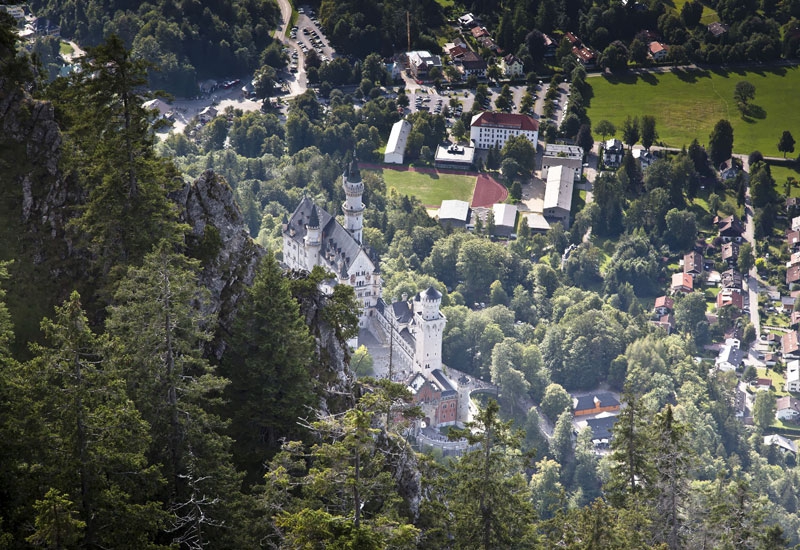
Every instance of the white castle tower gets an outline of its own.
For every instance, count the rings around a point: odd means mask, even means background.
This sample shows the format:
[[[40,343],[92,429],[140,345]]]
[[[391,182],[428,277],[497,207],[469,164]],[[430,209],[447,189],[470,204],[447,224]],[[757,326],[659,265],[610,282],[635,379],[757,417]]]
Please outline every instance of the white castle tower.
[[[426,291],[419,293],[416,297],[414,305],[415,344],[415,355],[414,360],[418,367],[425,370],[441,369],[442,365],[441,355],[443,330],[446,324],[446,318],[440,311],[442,294],[433,287],[429,287]]]
[[[365,207],[362,201],[364,188],[357,162],[355,159],[345,169],[343,176],[343,186],[346,196],[346,201],[343,203],[342,208],[345,218],[344,227],[360,245],[362,242],[363,218],[363,212]]]
[[[311,271],[318,263],[321,244],[320,227],[320,223],[316,205],[312,205],[311,212],[308,223],[306,225],[306,234],[303,239],[304,245],[305,259],[304,266],[306,270]]]

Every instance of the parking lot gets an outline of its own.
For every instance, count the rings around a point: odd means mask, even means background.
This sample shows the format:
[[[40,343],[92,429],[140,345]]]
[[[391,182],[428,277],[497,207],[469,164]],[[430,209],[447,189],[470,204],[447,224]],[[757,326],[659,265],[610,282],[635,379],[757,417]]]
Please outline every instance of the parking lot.
[[[307,7],[299,7],[298,12],[297,24],[290,31],[289,35],[290,43],[295,43],[298,47],[291,52],[290,72],[297,72],[305,54],[315,51],[323,63],[336,57],[336,53],[324,35],[314,11]]]

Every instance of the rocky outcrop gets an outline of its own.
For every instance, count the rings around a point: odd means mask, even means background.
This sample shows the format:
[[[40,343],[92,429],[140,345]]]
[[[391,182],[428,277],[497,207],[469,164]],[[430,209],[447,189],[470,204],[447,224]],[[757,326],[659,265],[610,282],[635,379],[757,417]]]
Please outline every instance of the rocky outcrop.
[[[252,284],[259,260],[265,253],[264,249],[255,244],[250,235],[231,188],[225,180],[211,170],[207,170],[194,181],[185,185],[181,190],[170,196],[179,206],[181,221],[191,227],[187,242],[190,254],[200,259],[203,265],[199,282],[211,292],[210,308],[218,317],[220,329],[210,351],[218,360],[224,352],[226,336],[230,333],[238,303],[245,296],[246,288]]]

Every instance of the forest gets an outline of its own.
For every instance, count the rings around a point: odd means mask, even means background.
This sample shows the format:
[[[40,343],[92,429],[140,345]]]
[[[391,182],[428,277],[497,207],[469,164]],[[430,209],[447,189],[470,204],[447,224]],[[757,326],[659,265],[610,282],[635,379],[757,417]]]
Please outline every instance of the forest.
[[[226,113],[209,123],[196,140],[180,133],[157,145],[148,114],[141,108],[148,67],[114,36],[90,49],[81,71],[45,86],[27,57],[17,54],[16,37],[5,17],[0,26],[0,220],[3,290],[0,299],[0,524],[0,548],[515,548],[785,548],[798,544],[797,460],[764,443],[765,425],[746,427],[736,418],[731,398],[736,376],[712,371],[695,358],[704,342],[730,326],[707,324],[704,305],[688,297],[676,303],[677,334],[668,335],[648,322],[645,301],[659,288],[666,268],[655,259],[685,246],[679,229],[735,209],[740,180],[719,185],[712,212],[689,211],[688,199],[698,193],[705,152],[696,144],[641,173],[629,154],[620,169],[597,180],[595,202],[580,212],[569,232],[558,226],[542,236],[523,231],[513,243],[497,242],[481,227],[473,234],[447,231],[435,223],[417,200],[387,188],[379,175],[365,172],[365,238],[380,254],[387,298],[433,286],[444,294],[444,362],[499,386],[499,399],[486,401],[472,424],[451,434],[468,439],[471,449],[458,459],[416,452],[403,435],[418,413],[407,387],[352,375],[346,343],[358,327],[352,289],[339,285],[331,296],[318,291],[325,272],[284,274],[279,265],[281,221],[305,193],[333,213],[345,197],[338,181],[354,146],[372,152],[395,111],[387,98],[375,97],[356,112],[352,97],[333,89],[328,109],[311,92],[294,100],[283,128],[273,114]],[[602,384],[621,391],[625,402],[608,455],[593,452],[591,429],[572,434],[570,391]],[[197,224],[186,197],[202,189],[225,205]],[[440,117],[421,114],[413,123],[420,147],[444,125]],[[258,244],[235,257],[226,232],[233,224]],[[768,168],[756,169],[759,183],[774,188]],[[561,252],[570,242],[579,245],[561,269]],[[589,225],[601,240],[581,243]],[[540,429],[545,420],[555,425],[549,438]],[[223,278],[238,282],[220,289]]]
[[[148,76],[151,89],[162,89],[181,96],[192,96],[198,93],[197,82],[210,78],[219,79],[254,71],[263,64],[262,57],[273,43],[271,31],[278,26],[280,14],[277,4],[270,0],[205,1],[191,0],[177,2],[164,0],[145,2],[122,0],[109,2],[89,1],[34,0],[28,4],[38,16],[49,18],[61,26],[61,33],[83,45],[94,46],[100,44],[107,36],[114,34],[120,37],[133,56],[150,64]]]

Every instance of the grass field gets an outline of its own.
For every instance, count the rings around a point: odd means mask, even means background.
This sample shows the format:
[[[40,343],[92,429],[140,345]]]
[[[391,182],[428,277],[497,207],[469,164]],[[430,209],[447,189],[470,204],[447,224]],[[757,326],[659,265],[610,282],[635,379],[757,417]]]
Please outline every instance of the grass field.
[[[800,67],[780,67],[754,71],[679,71],[662,74],[626,75],[619,77],[601,77],[587,79],[592,88],[588,114],[593,124],[606,118],[617,126],[617,137],[621,136],[621,125],[626,116],[655,115],[659,141],[668,146],[681,147],[690,144],[695,137],[702,144],[707,145],[709,135],[719,119],[727,119],[734,128],[734,152],[746,154],[758,149],[766,156],[783,156],[777,150],[777,144],[783,130],[789,130],[796,138],[800,138],[800,109],[796,109],[797,90],[800,86]],[[754,116],[744,120],[733,99],[734,87],[741,80],[747,80],[755,85]]]
[[[382,175],[386,184],[387,190],[392,187],[396,188],[399,193],[419,198],[424,205],[438,208],[443,200],[451,199],[471,201],[477,177],[473,176],[435,173],[430,174],[408,171],[388,170],[379,170]]]
[[[704,25],[707,25],[714,22],[719,21],[719,17],[715,11],[708,6],[704,5],[700,22]],[[673,0],[666,2],[666,5],[673,7],[679,16],[683,6],[688,0]]]
[[[69,43],[62,41],[59,46],[61,56],[62,55],[71,55],[74,51],[73,47],[69,44]]]

